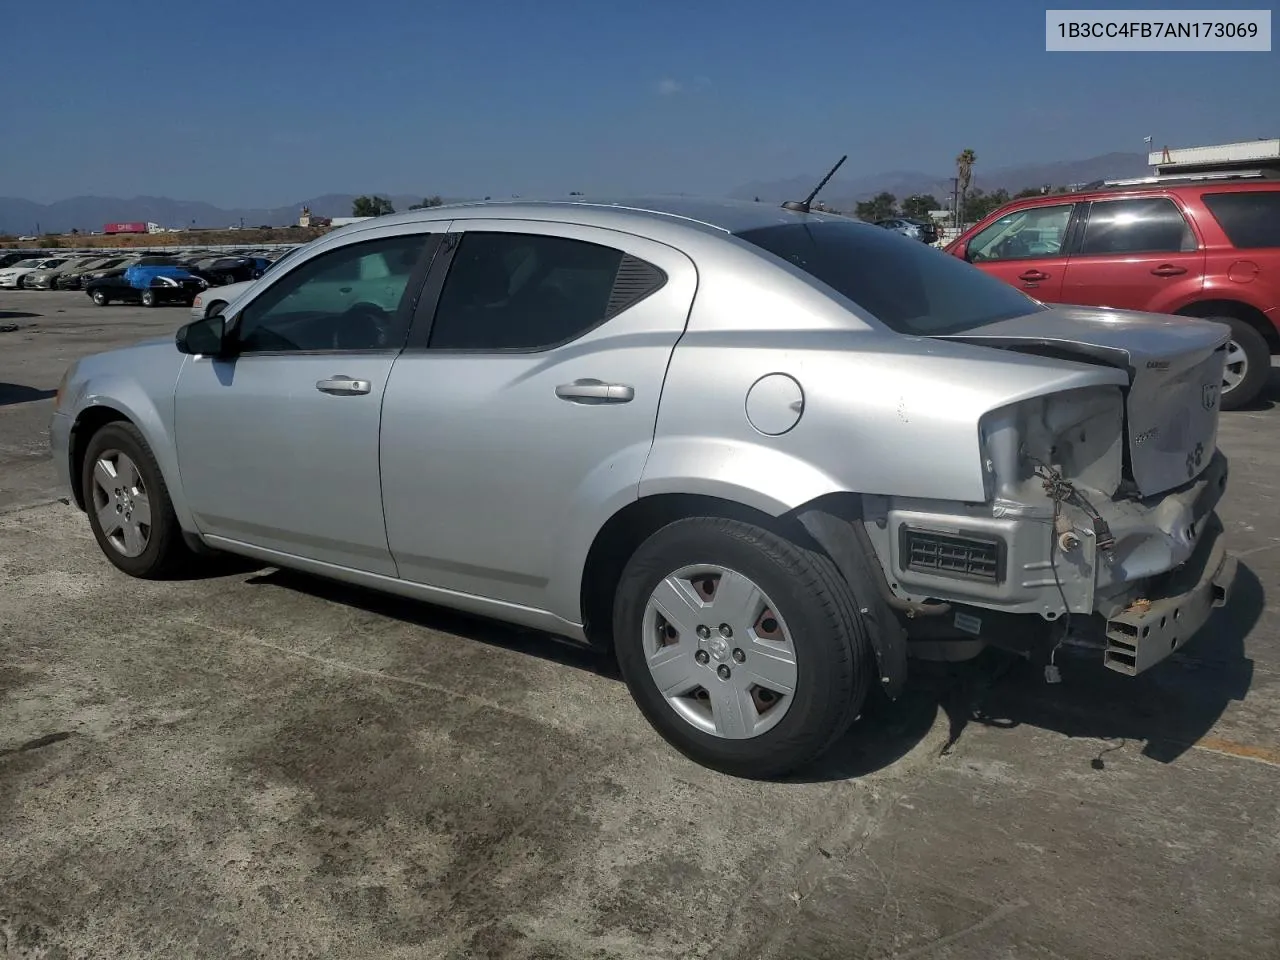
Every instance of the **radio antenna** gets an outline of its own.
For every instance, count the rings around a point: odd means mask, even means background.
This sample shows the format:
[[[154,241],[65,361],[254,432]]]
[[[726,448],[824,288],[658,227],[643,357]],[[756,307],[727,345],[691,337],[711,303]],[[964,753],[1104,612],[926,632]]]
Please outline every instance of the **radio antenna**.
[[[787,201],[782,204],[783,208],[792,211],[807,213],[811,212],[811,203],[820,191],[832,177],[843,163],[847,160],[847,155],[843,155],[840,159],[807,197],[802,201]]]

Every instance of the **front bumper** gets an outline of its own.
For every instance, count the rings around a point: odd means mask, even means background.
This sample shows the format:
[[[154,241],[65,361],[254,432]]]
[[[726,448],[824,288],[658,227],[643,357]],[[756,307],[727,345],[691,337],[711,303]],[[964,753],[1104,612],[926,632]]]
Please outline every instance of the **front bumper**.
[[[1108,668],[1130,676],[1143,672],[1184,646],[1207,622],[1215,608],[1225,606],[1229,599],[1238,569],[1237,560],[1226,552],[1222,522],[1214,513],[1206,521],[1196,550],[1185,564],[1150,582],[1147,589],[1124,609],[1106,620],[1104,663]]]

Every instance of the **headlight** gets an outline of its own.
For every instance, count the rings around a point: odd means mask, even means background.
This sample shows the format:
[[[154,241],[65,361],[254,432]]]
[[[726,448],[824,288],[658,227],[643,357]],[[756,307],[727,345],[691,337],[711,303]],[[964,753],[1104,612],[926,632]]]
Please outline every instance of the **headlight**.
[[[198,294],[193,301],[193,307],[199,307],[202,303],[202,296]]]

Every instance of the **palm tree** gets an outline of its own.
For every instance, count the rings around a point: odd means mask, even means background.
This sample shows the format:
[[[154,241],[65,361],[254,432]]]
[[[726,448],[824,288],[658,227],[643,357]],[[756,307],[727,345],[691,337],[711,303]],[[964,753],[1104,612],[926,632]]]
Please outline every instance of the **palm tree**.
[[[957,183],[959,194],[959,217],[962,223],[964,219],[965,197],[971,182],[973,166],[976,162],[976,154],[972,149],[966,148],[956,157],[957,171]]]

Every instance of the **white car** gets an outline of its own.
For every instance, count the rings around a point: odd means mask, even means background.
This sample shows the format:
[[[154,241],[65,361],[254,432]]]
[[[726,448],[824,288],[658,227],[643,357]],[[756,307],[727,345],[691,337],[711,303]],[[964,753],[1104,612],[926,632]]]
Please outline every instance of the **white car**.
[[[193,320],[200,319],[223,311],[226,306],[255,284],[256,280],[247,281],[217,286],[211,286],[197,295],[192,303],[191,314]]]
[[[0,288],[19,289],[24,285],[23,281],[26,275],[37,270],[52,269],[64,263],[67,258],[34,258],[16,262],[10,266],[0,270]]]

